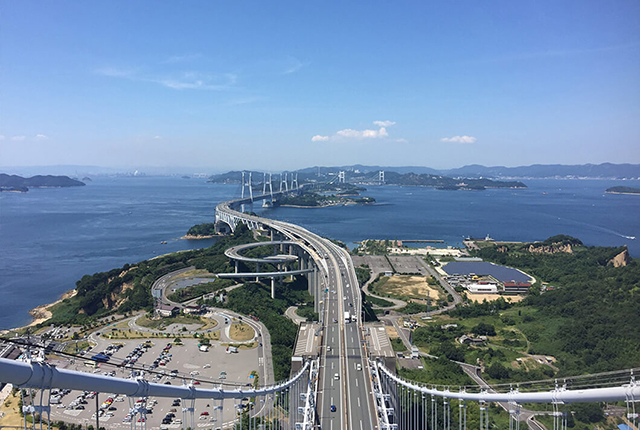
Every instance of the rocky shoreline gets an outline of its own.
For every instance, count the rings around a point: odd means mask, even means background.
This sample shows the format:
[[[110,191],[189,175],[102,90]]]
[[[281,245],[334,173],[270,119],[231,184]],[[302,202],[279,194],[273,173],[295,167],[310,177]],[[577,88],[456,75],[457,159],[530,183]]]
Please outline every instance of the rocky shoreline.
[[[62,295],[60,299],[52,303],[41,305],[29,311],[29,313],[33,318],[32,322],[25,326],[1,331],[0,333],[6,333],[11,330],[18,330],[26,328],[35,326],[50,319],[52,316],[51,308],[64,300],[68,298],[74,297],[78,292],[74,289],[66,292]]]
[[[188,234],[181,237],[180,238],[180,239],[187,240],[197,240],[210,239],[218,237],[219,237],[223,236],[219,234],[213,235],[188,235]]]

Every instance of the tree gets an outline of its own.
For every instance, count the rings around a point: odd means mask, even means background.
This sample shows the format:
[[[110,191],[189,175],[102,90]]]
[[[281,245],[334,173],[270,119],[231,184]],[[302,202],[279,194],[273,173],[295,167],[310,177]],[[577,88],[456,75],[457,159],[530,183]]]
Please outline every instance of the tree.
[[[508,379],[510,375],[509,374],[509,370],[504,367],[500,362],[496,362],[490,366],[487,372],[490,377],[494,379]]]
[[[578,403],[571,405],[571,409],[574,413],[574,418],[577,420],[588,423],[594,423],[603,421],[605,418],[604,412],[601,403]]]
[[[495,336],[496,334],[495,327],[490,324],[480,323],[471,329],[472,333],[477,334],[475,335]]]

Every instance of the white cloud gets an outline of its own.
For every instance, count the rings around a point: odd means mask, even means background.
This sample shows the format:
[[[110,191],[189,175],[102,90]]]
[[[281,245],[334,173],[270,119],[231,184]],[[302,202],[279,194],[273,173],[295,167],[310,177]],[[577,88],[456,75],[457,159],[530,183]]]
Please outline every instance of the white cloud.
[[[345,129],[337,131],[333,136],[325,136],[317,135],[312,138],[312,141],[322,141],[344,139],[357,139],[355,140],[385,138],[389,136],[389,134],[386,127],[397,124],[392,121],[374,121],[374,124],[380,127],[378,130],[367,129],[363,130]]]
[[[158,135],[157,135],[153,137],[153,139],[158,140],[162,139],[162,137]]]
[[[236,75],[232,74],[225,74],[221,76],[204,74],[196,72],[186,72],[177,78],[169,77],[171,78],[155,79],[157,78],[140,79],[145,81],[158,83],[169,88],[181,90],[186,89],[217,90],[224,90],[228,89],[236,83],[237,79]]]
[[[403,138],[399,138],[399,139],[394,140],[399,143],[405,143],[409,142],[407,140]]]
[[[450,138],[446,138],[446,137],[441,139],[442,142],[463,143],[475,143],[477,139],[475,137],[463,135],[464,136],[454,136]]]
[[[5,140],[5,136],[4,135],[0,135],[0,141]]]
[[[216,75],[191,71],[184,71],[180,73],[176,73],[168,74],[163,76],[154,74],[143,73],[136,69],[122,69],[110,67],[95,70],[96,74],[109,77],[141,82],[149,82],[161,85],[172,89],[181,90],[188,89],[211,90],[220,91],[229,89],[235,85],[237,81],[237,75],[229,73]]]
[[[396,124],[396,122],[392,121],[375,121],[372,123],[380,127],[388,127],[392,126]]]
[[[16,141],[22,141],[26,140],[26,136],[22,135],[16,135],[18,136],[13,136],[12,135],[11,140]]]
[[[35,137],[36,140],[45,140],[49,139],[49,137],[43,134],[37,134]]]

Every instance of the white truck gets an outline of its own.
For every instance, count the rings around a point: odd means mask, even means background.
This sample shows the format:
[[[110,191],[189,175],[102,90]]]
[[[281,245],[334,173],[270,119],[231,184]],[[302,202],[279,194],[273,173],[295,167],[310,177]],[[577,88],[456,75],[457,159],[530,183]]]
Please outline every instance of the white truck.
[[[351,319],[350,317],[350,313],[348,312],[344,312],[344,319],[345,323],[349,323]]]

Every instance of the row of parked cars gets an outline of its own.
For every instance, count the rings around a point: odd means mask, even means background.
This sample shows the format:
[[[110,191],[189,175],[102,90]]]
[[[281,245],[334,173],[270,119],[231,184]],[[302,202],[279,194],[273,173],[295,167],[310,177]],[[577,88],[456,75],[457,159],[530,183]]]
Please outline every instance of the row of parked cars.
[[[150,368],[153,369],[157,368],[159,366],[164,366],[169,362],[171,361],[172,355],[171,353],[170,355],[170,350],[172,346],[169,342],[160,354],[154,361]]]
[[[148,343],[142,343],[137,346],[134,350],[127,355],[125,359],[120,364],[120,366],[125,367],[131,368],[135,364],[151,345]]]

